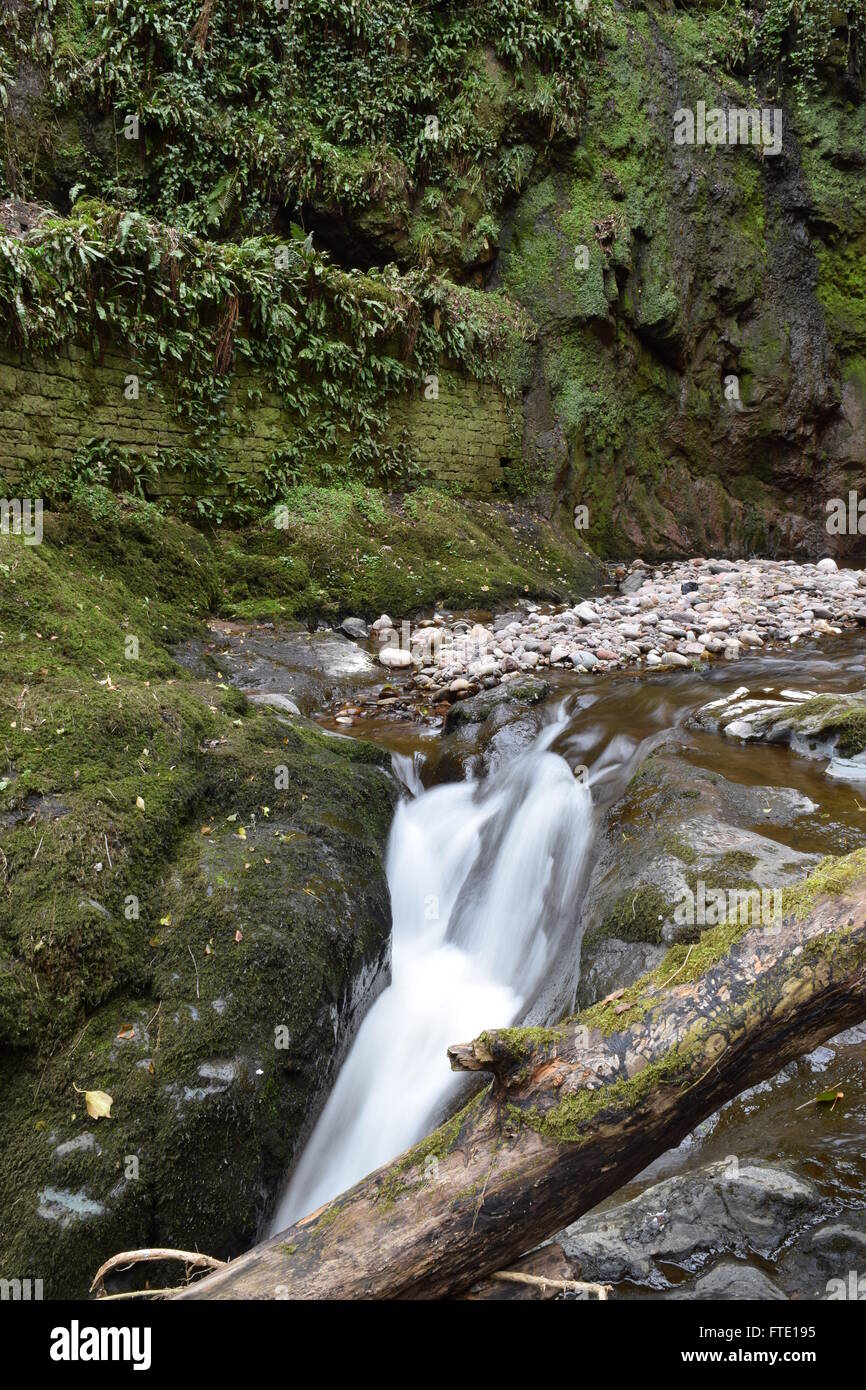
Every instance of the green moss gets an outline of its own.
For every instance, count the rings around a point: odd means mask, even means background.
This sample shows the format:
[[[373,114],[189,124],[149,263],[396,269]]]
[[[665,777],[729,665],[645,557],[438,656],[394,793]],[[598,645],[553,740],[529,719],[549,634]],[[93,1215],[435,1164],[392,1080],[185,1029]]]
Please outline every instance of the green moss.
[[[843,757],[852,757],[866,750],[866,703],[828,695],[816,697],[801,703],[791,717],[792,727],[810,737],[818,737],[837,740],[836,750]]]
[[[478,1042],[494,1055],[502,1051],[514,1061],[519,1061],[537,1049],[555,1046],[566,1035],[563,1028],[527,1027],[522,1027],[498,1029],[480,1034]]]
[[[572,536],[561,536],[551,525],[521,507],[461,500],[429,487],[416,491],[411,510],[377,492],[355,486],[350,489],[299,488],[285,494],[286,527],[261,526],[219,541],[220,565],[224,580],[221,610],[244,617],[337,618],[350,612],[374,618],[386,611],[396,618],[433,605],[492,608],[516,596],[529,594],[560,599],[591,591],[600,578],[598,564]]]
[[[583,1090],[569,1095],[543,1112],[535,1108],[522,1109],[514,1105],[508,1105],[508,1113],[516,1124],[529,1127],[548,1139],[556,1142],[574,1144],[588,1142],[608,1117],[613,1118],[619,1113],[632,1111],[649,1095],[661,1085],[675,1085],[687,1071],[689,1052],[699,1042],[700,1028],[694,1041],[687,1036],[660,1061],[649,1065],[632,1077],[595,1090]]]
[[[667,834],[663,841],[664,848],[686,865],[694,864],[698,857],[694,847],[681,836],[675,833]]]
[[[828,857],[820,861],[813,873],[801,883],[783,889],[783,911],[801,918],[808,916],[818,900],[824,897],[836,897],[848,891],[866,872],[866,850],[858,850],[844,857]]]
[[[658,943],[661,939],[662,926],[669,913],[669,901],[655,886],[647,886],[627,891],[620,896],[598,930],[599,939],[614,938],[627,941]]]

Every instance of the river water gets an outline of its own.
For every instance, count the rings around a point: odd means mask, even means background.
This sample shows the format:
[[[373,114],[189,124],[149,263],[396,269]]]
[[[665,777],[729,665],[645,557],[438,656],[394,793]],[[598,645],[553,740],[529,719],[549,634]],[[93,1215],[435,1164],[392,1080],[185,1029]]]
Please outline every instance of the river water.
[[[803,757],[782,746],[746,745],[690,726],[689,717],[699,707],[744,685],[756,693],[793,688],[823,693],[863,691],[866,683],[862,641],[854,635],[792,654],[768,653],[694,672],[597,677],[553,673],[554,693],[544,704],[444,736],[409,720],[382,719],[372,706],[351,731],[389,746],[406,791],[393,823],[386,862],[393,910],[393,979],[366,1016],[272,1219],[273,1232],[286,1227],[419,1140],[458,1101],[463,1080],[449,1074],[446,1046],[470,1039],[486,1027],[557,1020],[572,1009],[579,970],[581,907],[599,827],[644,759],[660,745],[673,744],[687,761],[747,787],[793,787],[814,809],[787,827],[755,822],[753,829],[804,852],[843,853],[866,843],[866,787],[835,784],[824,775],[827,759]],[[862,1136],[866,1130],[866,1048],[847,1059],[850,1080],[846,1110],[828,1137],[792,1120],[795,1099],[812,1095],[825,1058],[788,1069],[784,1101],[770,1088],[761,1102],[742,1098],[673,1153],[662,1157],[625,1195],[636,1193],[648,1182],[723,1149],[803,1159],[835,1199],[866,1194]],[[336,734],[347,730],[324,718]]]

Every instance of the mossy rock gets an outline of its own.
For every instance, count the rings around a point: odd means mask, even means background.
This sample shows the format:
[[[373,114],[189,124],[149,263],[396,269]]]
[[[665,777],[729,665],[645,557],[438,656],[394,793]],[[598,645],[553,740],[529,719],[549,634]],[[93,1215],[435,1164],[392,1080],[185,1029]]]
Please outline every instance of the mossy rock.
[[[359,1019],[388,974],[390,911],[383,857],[396,794],[386,754],[371,745],[327,738],[311,725],[253,705],[215,676],[189,674],[172,659],[166,644],[197,633],[217,589],[212,549],[195,531],[135,506],[101,529],[80,518],[47,518],[43,544],[27,548],[19,537],[0,537],[0,695],[9,710],[0,809],[4,831],[0,881],[0,1034],[4,1048],[4,1103],[0,1120],[0,1186],[15,1199],[0,1242],[0,1275],[43,1277],[46,1297],[82,1296],[100,1262],[119,1249],[161,1244],[233,1255],[254,1241],[267,1205]],[[92,1119],[86,1114],[84,1090],[104,1090],[114,1098],[110,1118]],[[123,656],[129,636],[137,637],[137,657]]]

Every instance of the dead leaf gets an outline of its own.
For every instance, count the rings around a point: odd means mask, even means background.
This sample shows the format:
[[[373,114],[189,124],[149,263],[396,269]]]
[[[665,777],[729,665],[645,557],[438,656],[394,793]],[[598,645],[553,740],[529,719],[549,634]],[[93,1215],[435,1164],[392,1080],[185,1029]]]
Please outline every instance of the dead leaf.
[[[79,1087],[73,1082],[73,1087],[76,1092],[84,1095],[87,1112],[92,1119],[110,1118],[113,1098],[105,1092],[100,1090],[87,1090]]]
[[[145,802],[142,796],[138,795],[135,802],[136,806],[139,810],[145,810]]]

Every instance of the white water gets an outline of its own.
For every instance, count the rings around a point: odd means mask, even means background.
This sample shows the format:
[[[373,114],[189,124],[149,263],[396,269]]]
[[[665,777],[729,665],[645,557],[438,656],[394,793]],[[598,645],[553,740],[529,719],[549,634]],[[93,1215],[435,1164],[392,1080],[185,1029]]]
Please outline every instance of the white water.
[[[398,807],[389,841],[387,868],[393,914],[392,981],[366,1016],[273,1219],[271,1231],[280,1231],[421,1139],[455,1091],[445,1052],[450,1043],[470,1040],[485,1027],[505,1026],[532,1014],[532,1004],[558,957],[566,955],[565,976],[574,966],[582,877],[592,839],[592,797],[564,759],[548,750],[565,723],[563,718],[548,726],[529,749],[484,783],[462,782],[423,791]]]

